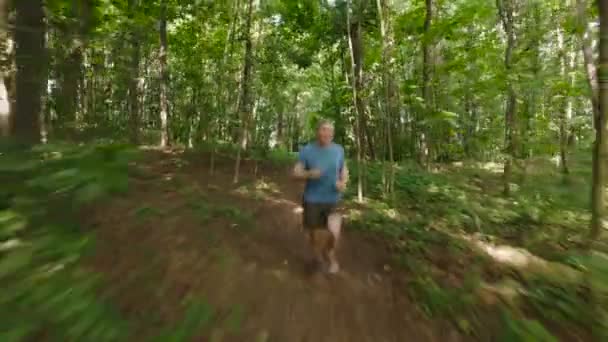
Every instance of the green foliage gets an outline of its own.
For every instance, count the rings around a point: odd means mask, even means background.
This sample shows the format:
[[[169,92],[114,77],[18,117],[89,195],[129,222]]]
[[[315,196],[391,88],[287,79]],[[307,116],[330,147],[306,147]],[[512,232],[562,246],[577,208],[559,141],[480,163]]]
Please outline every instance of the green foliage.
[[[0,181],[11,186],[0,190],[8,205],[0,211],[0,255],[0,281],[4,284],[0,302],[2,321],[6,323],[0,332],[3,341],[20,341],[42,333],[60,340],[82,340],[113,341],[125,339],[129,330],[116,313],[97,296],[98,278],[78,266],[78,261],[90,245],[92,239],[73,227],[72,216],[83,204],[88,204],[116,191],[125,191],[127,187],[128,164],[134,154],[124,146],[114,145],[96,145],[84,147],[73,147],[48,145],[23,152],[9,151],[1,155]]]
[[[157,337],[154,340],[159,342],[164,341],[178,342],[190,340],[196,337],[210,325],[216,313],[212,307],[206,302],[198,300],[193,300],[187,304],[187,308],[185,314],[178,324],[172,327],[168,328]]]
[[[553,336],[544,328],[542,324],[535,320],[525,319],[526,318],[520,319],[514,318],[511,314],[505,311],[503,314],[503,318],[505,322],[505,330],[500,340],[506,342],[558,342],[557,338]]]
[[[452,318],[456,318],[460,316],[464,313],[471,312],[476,302],[473,289],[470,285],[460,288],[447,288],[439,286],[431,277],[423,276],[416,278],[412,285],[411,289],[417,301],[427,315],[431,316],[442,315]],[[476,286],[477,282],[469,282],[472,286]]]

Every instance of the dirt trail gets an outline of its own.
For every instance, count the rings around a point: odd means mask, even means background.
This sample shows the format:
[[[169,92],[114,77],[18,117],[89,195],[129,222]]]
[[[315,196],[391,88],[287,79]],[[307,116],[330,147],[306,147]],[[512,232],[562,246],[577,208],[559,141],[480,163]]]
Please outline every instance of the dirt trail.
[[[251,186],[238,188],[231,184],[231,164],[219,162],[217,171],[212,177],[200,157],[181,167],[182,156],[154,153],[141,163],[144,174],[133,181],[129,195],[114,201],[88,218],[98,233],[98,251],[90,262],[92,268],[102,272],[109,284],[108,294],[128,317],[139,322],[138,339],[145,340],[157,333],[157,326],[181,320],[184,308],[182,302],[188,297],[206,298],[216,311],[213,328],[202,329],[196,341],[280,341],[292,342],[321,341],[334,342],[461,341],[461,337],[445,325],[432,324],[421,317],[406,295],[407,277],[392,270],[390,256],[383,243],[363,234],[346,230],[339,254],[343,270],[338,276],[314,274],[307,267],[310,255],[301,232],[297,201],[302,187],[290,181],[280,169],[263,170],[266,190],[243,192],[256,184],[246,177],[243,182]],[[203,201],[211,203],[225,213],[203,221],[192,207]],[[244,175],[253,174],[245,167]],[[238,219],[247,213],[250,217]]]

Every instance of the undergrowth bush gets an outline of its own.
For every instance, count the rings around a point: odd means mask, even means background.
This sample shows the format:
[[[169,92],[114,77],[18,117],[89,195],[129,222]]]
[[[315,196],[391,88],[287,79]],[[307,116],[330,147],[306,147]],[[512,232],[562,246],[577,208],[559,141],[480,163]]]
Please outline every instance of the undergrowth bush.
[[[81,147],[54,145],[45,145],[26,151],[3,147],[0,157],[0,200],[0,282],[2,286],[0,293],[0,340],[9,342],[28,339],[41,340],[63,340],[110,341],[125,340],[128,331],[127,326],[114,309],[108,306],[96,293],[99,281],[98,277],[84,270],[77,262],[93,241],[74,222],[74,214],[79,207],[114,192],[127,190],[128,165],[135,153],[124,145],[93,145]]]

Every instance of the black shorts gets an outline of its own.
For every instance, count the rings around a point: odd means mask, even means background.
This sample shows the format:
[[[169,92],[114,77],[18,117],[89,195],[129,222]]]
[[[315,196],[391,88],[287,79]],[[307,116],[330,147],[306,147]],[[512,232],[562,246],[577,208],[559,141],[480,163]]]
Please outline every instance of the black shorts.
[[[303,224],[304,228],[309,229],[328,229],[328,219],[330,215],[337,211],[337,204],[311,203],[303,202]]]

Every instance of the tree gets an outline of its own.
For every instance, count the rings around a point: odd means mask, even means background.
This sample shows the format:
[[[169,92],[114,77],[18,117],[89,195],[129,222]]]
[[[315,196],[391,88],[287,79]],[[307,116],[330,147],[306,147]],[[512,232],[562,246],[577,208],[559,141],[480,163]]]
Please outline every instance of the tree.
[[[352,84],[352,89],[355,117],[355,135],[357,155],[357,164],[358,168],[357,177],[358,198],[359,202],[363,202],[363,173],[364,167],[363,136],[364,132],[363,127],[363,118],[365,110],[362,97],[363,86],[362,73],[362,59],[363,51],[362,53],[361,18],[353,23],[351,12],[352,7],[350,1],[347,1],[347,27],[349,47],[351,60],[350,77]]]
[[[6,137],[10,135],[11,122],[14,116],[14,93],[15,89],[14,78],[13,47],[11,31],[9,29],[9,15],[12,6],[10,0],[0,0],[0,137]]]
[[[83,76],[84,64],[84,56],[87,46],[87,36],[91,26],[93,0],[86,0],[84,1],[72,1],[67,5],[68,10],[63,13],[59,13],[61,18],[56,20],[55,26],[57,30],[58,60],[57,66],[58,76],[58,92],[56,102],[56,109],[60,116],[60,120],[64,123],[74,124],[79,110],[79,99],[80,97],[79,88]]]
[[[168,125],[168,89],[169,77],[167,63],[168,44],[167,41],[167,0],[161,0],[160,9],[159,31],[160,33],[160,46],[159,57],[161,78],[160,83],[160,109],[161,131],[161,141],[160,143],[161,147],[167,147],[169,138]]]
[[[598,98],[599,109],[598,115],[594,117],[595,127],[595,141],[593,147],[593,161],[592,198],[591,241],[597,240],[604,229],[604,222],[606,215],[606,204],[605,200],[607,180],[608,154],[608,67],[607,69],[608,62],[608,0],[598,0],[600,19],[600,28],[598,82],[599,87]]]
[[[378,20],[379,18],[382,44],[382,73],[384,92],[384,105],[385,123],[386,131],[385,131],[387,150],[387,157],[389,165],[388,170],[385,170],[385,191],[391,194],[394,181],[394,169],[392,165],[394,161],[392,122],[394,116],[398,109],[396,101],[395,86],[392,75],[393,65],[393,49],[394,41],[392,33],[389,29],[390,22],[389,11],[387,0],[377,0]]]
[[[16,16],[15,45],[16,43],[15,57],[17,70],[16,77],[16,108],[12,131],[19,142],[29,145],[39,143],[41,138],[40,119],[42,104],[41,99],[45,86],[47,66],[45,38],[46,29],[44,8],[42,0],[21,0],[15,2]]]
[[[247,146],[248,141],[250,124],[252,116],[251,95],[251,82],[253,63],[253,46],[251,32],[253,17],[253,0],[249,0],[245,27],[245,52],[243,66],[243,71],[241,81],[241,92],[238,111],[241,121],[240,136],[237,155],[235,164],[234,183],[238,183],[240,171],[240,167],[243,151]]]
[[[497,5],[501,22],[507,38],[507,43],[505,51],[504,64],[507,81],[507,96],[505,112],[505,145],[504,182],[504,194],[509,196],[512,173],[513,159],[515,158],[516,144],[515,138],[517,123],[516,124],[517,101],[517,96],[512,78],[513,64],[513,56],[516,43],[515,26],[515,9],[517,0],[497,0]]]
[[[425,8],[426,12],[424,24],[423,51],[423,70],[422,74],[423,90],[423,97],[426,116],[429,116],[434,109],[433,102],[432,75],[432,65],[433,61],[432,52],[432,44],[431,27],[433,19],[433,0],[425,0]],[[419,162],[423,165],[429,166],[430,160],[428,141],[427,140],[428,138],[424,128],[419,128]],[[418,121],[423,121],[419,119]]]
[[[587,19],[587,2],[584,0],[577,0],[577,15],[578,25],[577,29],[579,36],[585,67],[586,74],[591,93],[590,97],[594,116],[599,116],[599,88],[597,76],[597,69],[595,65],[593,54],[592,45],[591,46],[592,36]]]
[[[129,8],[130,30],[130,49],[131,53],[129,69],[130,75],[128,90],[129,116],[130,141],[135,144],[139,143],[140,118],[140,60],[141,56],[140,49],[140,30],[142,29],[137,26],[137,12],[139,7],[138,0],[129,0],[128,4]]]

